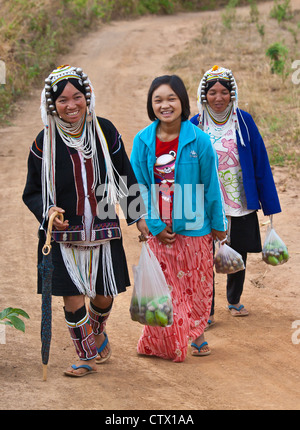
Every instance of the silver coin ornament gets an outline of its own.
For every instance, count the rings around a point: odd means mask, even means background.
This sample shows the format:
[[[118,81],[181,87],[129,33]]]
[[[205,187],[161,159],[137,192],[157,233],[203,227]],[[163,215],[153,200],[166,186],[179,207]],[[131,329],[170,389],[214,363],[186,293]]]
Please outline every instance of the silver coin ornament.
[[[58,115],[55,108],[55,104],[53,100],[51,91],[56,92],[58,88],[55,84],[52,88],[52,81],[57,79],[57,75],[53,76],[50,74],[45,80],[45,93],[46,101],[47,113],[51,115]],[[85,95],[87,106],[90,106],[91,102],[91,89],[90,82],[88,78],[88,75],[84,73],[82,69],[78,67],[75,70],[77,76],[73,76],[76,78],[80,78],[78,80],[81,86],[83,86],[85,91]],[[92,121],[92,117],[91,113],[86,117]]]

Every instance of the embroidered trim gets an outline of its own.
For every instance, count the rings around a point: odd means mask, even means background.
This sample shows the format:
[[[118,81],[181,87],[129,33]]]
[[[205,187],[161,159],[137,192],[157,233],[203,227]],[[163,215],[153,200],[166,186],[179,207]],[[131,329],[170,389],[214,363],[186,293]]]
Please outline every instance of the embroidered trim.
[[[121,230],[119,226],[113,224],[118,224],[116,223],[109,223],[105,226],[102,224],[98,224],[94,225],[94,229],[92,231],[91,237],[91,241],[98,241],[116,239],[121,237]]]
[[[91,241],[95,242],[99,242],[104,241],[121,238],[121,230],[117,222],[110,222],[108,223],[94,224],[91,234]],[[55,230],[52,231],[52,238],[57,242],[82,242],[86,240],[86,236],[85,231],[82,226],[74,225],[76,226],[71,226],[66,230],[61,231]]]
[[[90,323],[88,314],[81,320],[77,323],[73,323],[66,320],[67,325],[70,333],[71,338],[74,344],[76,351],[78,355],[81,360],[89,360],[94,358],[98,355],[97,350],[95,343],[94,336]]]

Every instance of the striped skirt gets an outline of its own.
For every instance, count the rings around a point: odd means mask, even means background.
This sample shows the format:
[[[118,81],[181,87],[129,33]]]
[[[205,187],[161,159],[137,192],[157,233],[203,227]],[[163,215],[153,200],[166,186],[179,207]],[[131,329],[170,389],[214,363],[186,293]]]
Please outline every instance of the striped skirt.
[[[184,236],[177,234],[175,243],[171,245],[162,244],[156,237],[151,236],[148,240],[149,245],[159,261],[165,276],[167,283],[171,288],[173,308],[173,325],[169,327],[160,327],[144,326],[142,334],[138,342],[137,351],[140,354],[152,355],[178,362],[184,361],[187,353],[189,340],[195,340],[203,333],[210,315],[213,285],[213,257],[212,238],[210,234],[202,237],[192,237]]]

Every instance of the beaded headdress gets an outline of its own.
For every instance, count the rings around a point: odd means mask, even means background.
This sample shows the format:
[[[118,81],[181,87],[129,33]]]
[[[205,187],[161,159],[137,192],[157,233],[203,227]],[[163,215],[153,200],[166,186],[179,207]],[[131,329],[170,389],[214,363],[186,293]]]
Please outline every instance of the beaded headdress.
[[[212,86],[214,82],[226,83],[226,87],[230,89],[230,104],[227,110],[224,114],[223,123],[227,122],[230,119],[232,119],[240,137],[241,143],[244,147],[244,142],[242,136],[240,132],[239,124],[237,115],[238,103],[238,90],[237,86],[236,81],[231,70],[216,65],[212,67],[212,68],[205,72],[200,82],[197,93],[197,103],[199,115],[199,127],[204,129],[204,119],[205,115],[206,115],[214,120],[211,109],[209,109],[207,101],[207,89]]]
[[[59,67],[51,72],[51,73],[45,80],[45,86],[42,92],[42,101],[41,103],[42,119],[45,125],[49,122],[48,121],[45,116],[49,115],[56,116],[57,114],[52,94],[57,91],[57,84],[62,81],[72,79],[77,79],[79,84],[83,87],[87,105],[90,109],[94,109],[95,105],[95,99],[94,92],[92,89],[92,85],[88,77],[81,68],[71,67],[69,65],[65,65]]]
[[[106,174],[106,180],[105,184],[106,188],[108,202],[114,205],[120,197],[126,195],[127,191],[124,192],[124,182],[115,169],[111,160],[106,139],[98,122],[95,111],[95,94],[91,83],[88,77],[81,68],[66,65],[56,68],[45,80],[45,84],[41,96],[41,115],[44,126],[43,159],[42,166],[43,215],[45,218],[50,203],[56,204],[55,173],[56,129],[66,145],[81,151],[83,157],[92,159],[94,170],[94,177],[93,190],[96,186],[101,184],[100,173],[97,150],[97,142],[96,138],[98,137],[105,158]],[[77,80],[86,99],[87,108],[87,112],[85,116],[79,124],[72,125],[64,123],[59,117],[56,110],[53,95],[58,89],[58,84],[64,80],[73,80]],[[120,186],[117,182],[116,177],[122,182],[122,191]]]

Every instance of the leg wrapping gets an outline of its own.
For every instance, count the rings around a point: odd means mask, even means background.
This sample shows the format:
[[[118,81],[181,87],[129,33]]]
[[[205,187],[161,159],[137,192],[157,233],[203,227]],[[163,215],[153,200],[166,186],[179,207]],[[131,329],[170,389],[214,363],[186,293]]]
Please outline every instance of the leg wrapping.
[[[96,306],[91,303],[90,302],[89,309],[89,314],[91,325],[94,335],[98,335],[102,333],[104,331],[108,317],[109,317],[112,307],[112,302],[111,304],[108,308],[104,309],[97,308]]]
[[[78,310],[74,313],[65,311],[65,317],[71,338],[74,344],[76,351],[78,355],[81,360],[89,360],[95,358],[98,354],[96,346],[93,332],[85,306],[84,306]]]

